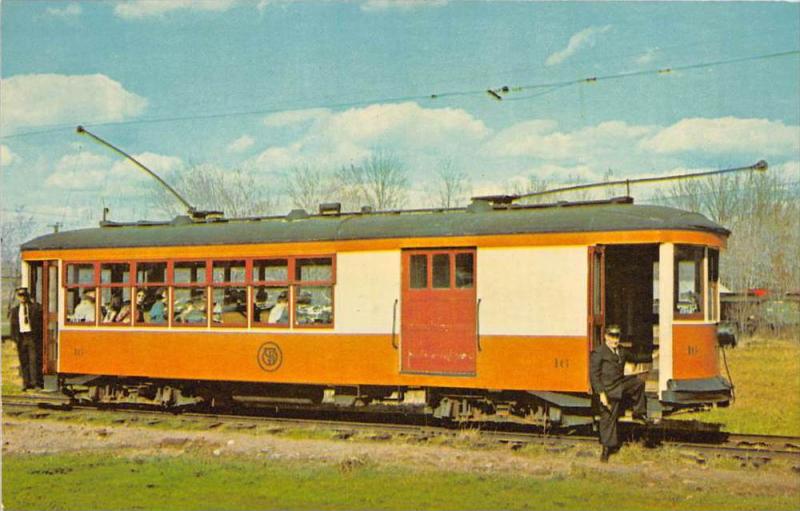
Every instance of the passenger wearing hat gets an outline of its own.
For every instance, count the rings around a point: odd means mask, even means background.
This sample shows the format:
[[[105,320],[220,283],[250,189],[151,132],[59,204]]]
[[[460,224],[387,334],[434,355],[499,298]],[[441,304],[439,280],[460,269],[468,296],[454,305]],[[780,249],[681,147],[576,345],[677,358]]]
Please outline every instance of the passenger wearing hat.
[[[10,310],[9,315],[12,340],[16,341],[23,382],[23,390],[42,388],[42,359],[41,355],[42,345],[42,315],[41,306],[31,299],[26,288],[18,288],[15,293],[19,303]]]
[[[95,319],[95,291],[90,289],[90,290],[85,291],[78,305],[76,306],[72,316],[72,321],[77,322],[87,322],[94,323]]]
[[[606,462],[610,454],[616,452],[619,448],[617,429],[617,421],[628,399],[633,405],[633,415],[635,419],[644,419],[646,415],[646,406],[644,392],[644,382],[634,375],[624,376],[625,361],[638,362],[646,361],[619,346],[620,336],[620,328],[616,325],[609,325],[606,329],[604,337],[605,343],[591,353],[590,377],[592,388],[600,403],[599,440],[603,447],[601,457],[601,462]]]

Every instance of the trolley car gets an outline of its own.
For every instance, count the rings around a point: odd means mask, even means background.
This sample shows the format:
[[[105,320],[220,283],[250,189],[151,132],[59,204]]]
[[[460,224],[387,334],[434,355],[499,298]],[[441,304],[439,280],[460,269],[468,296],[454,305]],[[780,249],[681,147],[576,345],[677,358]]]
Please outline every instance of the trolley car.
[[[44,369],[47,384],[78,400],[102,403],[153,403],[169,407],[197,403],[219,406],[241,401],[282,403],[288,406],[354,407],[408,410],[460,421],[500,420],[564,426],[592,422],[589,356],[608,323],[621,325],[623,342],[651,357],[652,363],[627,368],[646,380],[649,416],[658,417],[681,408],[728,404],[732,387],[720,374],[716,329],[719,318],[718,260],[730,231],[698,214],[667,207],[636,205],[628,196],[607,201],[521,206],[480,199],[462,209],[343,213],[328,207],[313,215],[298,209],[285,216],[242,219],[177,217],[171,222],[126,224],[102,221],[100,227],[45,235],[22,245],[23,278],[45,312]]]

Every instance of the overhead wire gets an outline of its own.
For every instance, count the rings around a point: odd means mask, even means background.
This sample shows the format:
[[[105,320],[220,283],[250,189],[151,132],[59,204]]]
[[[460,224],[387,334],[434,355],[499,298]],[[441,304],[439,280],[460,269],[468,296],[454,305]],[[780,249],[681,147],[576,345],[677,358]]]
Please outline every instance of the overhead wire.
[[[258,109],[176,116],[135,119],[121,121],[93,122],[84,122],[85,126],[96,127],[120,126],[163,123],[273,114],[305,109],[322,108],[334,110],[368,105],[378,103],[399,103],[409,101],[418,101],[435,100],[447,98],[484,95],[491,90],[502,97],[502,101],[532,99],[572,85],[624,79],[652,75],[662,75],[682,71],[693,70],[739,63],[777,58],[800,54],[800,49],[780,52],[669,67],[655,68],[551,82],[526,84],[517,86],[503,86],[498,88],[457,90],[426,94],[387,97],[334,103],[299,104],[291,107],[283,106],[275,106]],[[10,139],[56,132],[66,128],[73,128],[74,124],[47,125],[45,129],[28,131],[0,136],[0,139]],[[515,98],[504,95],[538,89],[550,89],[544,93]]]

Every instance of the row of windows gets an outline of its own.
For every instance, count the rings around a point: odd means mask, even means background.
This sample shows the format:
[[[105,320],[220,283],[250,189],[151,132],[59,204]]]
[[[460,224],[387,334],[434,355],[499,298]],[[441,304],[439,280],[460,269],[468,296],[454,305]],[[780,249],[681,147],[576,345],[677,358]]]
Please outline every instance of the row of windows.
[[[247,260],[86,263],[66,263],[64,282],[66,298],[65,319],[67,324],[118,325],[226,326],[231,327],[264,326],[287,327],[291,324],[302,327],[333,326],[334,257],[285,258]]]

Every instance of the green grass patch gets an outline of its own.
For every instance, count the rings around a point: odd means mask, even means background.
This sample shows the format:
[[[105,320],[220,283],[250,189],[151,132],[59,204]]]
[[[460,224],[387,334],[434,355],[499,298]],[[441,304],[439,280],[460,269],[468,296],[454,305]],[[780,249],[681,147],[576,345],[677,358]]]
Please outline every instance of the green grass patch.
[[[96,454],[46,456],[42,455],[5,456],[3,476],[3,499],[6,509],[186,509],[533,509],[796,509],[797,495],[781,494],[774,489],[745,484],[729,485],[706,480],[671,480],[668,484],[651,480],[643,473],[600,472],[590,466],[578,466],[570,474],[557,473],[540,477],[470,473],[452,473],[402,467],[390,467],[357,461],[335,464],[289,464],[261,458],[214,457],[192,453],[173,456],[125,457]]]
[[[761,340],[757,339],[736,348],[727,350],[728,365],[735,388],[736,398],[730,407],[713,409],[705,412],[677,415],[676,418],[695,419],[703,421],[722,423],[728,432],[800,436],[800,343],[795,341]]]
[[[19,368],[19,362],[16,343],[10,340],[2,342],[2,395],[12,395],[22,393],[22,380]]]

